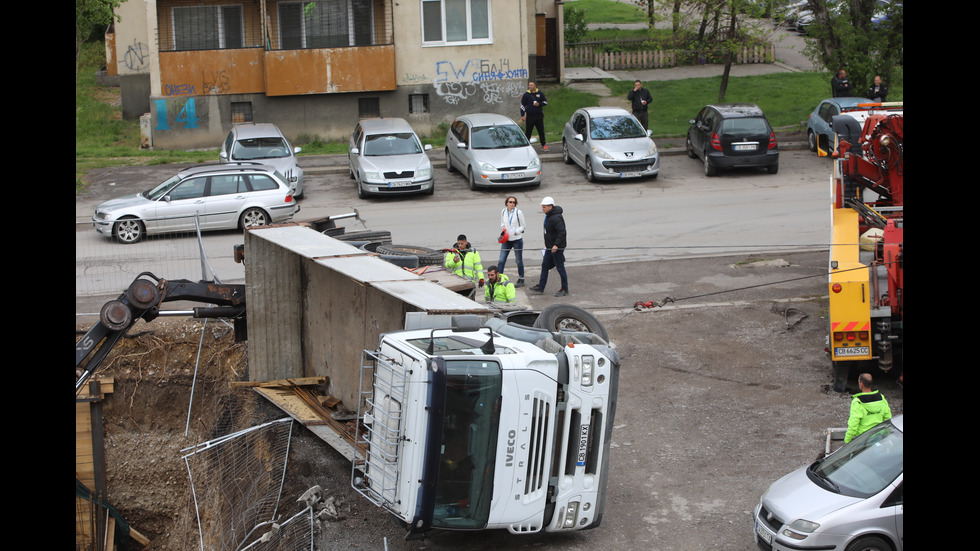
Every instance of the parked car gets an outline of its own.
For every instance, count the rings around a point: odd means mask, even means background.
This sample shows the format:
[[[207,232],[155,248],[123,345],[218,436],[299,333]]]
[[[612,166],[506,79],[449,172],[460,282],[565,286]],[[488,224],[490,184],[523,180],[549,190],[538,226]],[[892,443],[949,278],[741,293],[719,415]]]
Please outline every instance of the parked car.
[[[809,149],[815,152],[819,148],[831,152],[835,149],[834,138],[833,120],[835,116],[846,115],[857,121],[859,128],[863,127],[865,121],[871,113],[884,111],[897,114],[903,113],[902,107],[889,106],[877,108],[861,107],[860,104],[874,103],[872,99],[847,97],[824,99],[809,116],[807,122],[807,137]]]
[[[644,177],[657,178],[660,169],[658,148],[650,137],[652,132],[643,128],[633,115],[624,109],[613,107],[589,107],[576,110],[564,127],[562,138],[563,160],[568,164],[576,163],[584,169],[588,180],[613,179]]]
[[[286,178],[287,182],[294,187],[294,198],[302,198],[304,191],[304,177],[302,168],[298,164],[296,155],[303,150],[299,147],[292,147],[278,127],[270,123],[247,123],[234,126],[222,144],[219,156],[220,162],[232,162],[255,161],[270,165]]]
[[[904,547],[903,512],[903,415],[899,415],[860,435],[827,457],[791,473],[775,482],[762,497],[754,512],[755,525],[754,538],[759,548],[765,550],[834,549],[848,551],[902,551]]]
[[[96,208],[93,223],[97,232],[116,238],[120,243],[130,244],[138,242],[148,235],[196,230],[198,220],[201,231],[244,228],[288,221],[300,208],[294,198],[294,189],[273,166],[254,163],[227,163],[196,166],[182,170],[162,183],[144,192],[104,202]]]
[[[773,130],[763,112],[756,104],[743,103],[706,105],[690,123],[686,143],[688,156],[702,159],[705,176],[714,176],[718,170],[739,167],[765,167],[770,174],[778,173],[779,153],[777,141]]]
[[[541,162],[531,145],[537,141],[535,137],[529,141],[520,127],[511,119],[503,115],[482,113],[465,115],[456,118],[447,133],[445,150],[447,171],[453,172],[458,170],[467,177],[470,188],[474,190],[481,187],[514,186],[538,186],[541,182]]]
[[[406,120],[398,118],[373,118],[361,120],[354,128],[349,142],[349,165],[350,177],[356,181],[359,197],[364,198],[370,195],[379,195],[421,193],[431,194],[435,191],[431,163],[425,152],[431,149],[431,145],[424,146]]]

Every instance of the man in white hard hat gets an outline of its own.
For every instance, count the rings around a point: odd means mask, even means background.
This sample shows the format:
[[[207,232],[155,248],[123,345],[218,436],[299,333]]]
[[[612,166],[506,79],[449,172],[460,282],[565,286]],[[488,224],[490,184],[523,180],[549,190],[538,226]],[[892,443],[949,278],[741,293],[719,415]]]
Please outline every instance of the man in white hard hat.
[[[543,293],[547,283],[549,271],[552,267],[556,268],[561,280],[561,287],[553,296],[560,297],[568,295],[568,285],[567,276],[564,265],[564,251],[567,246],[567,234],[563,216],[563,208],[556,205],[552,197],[545,197],[541,203],[542,211],[545,215],[544,228],[544,239],[545,247],[539,283],[528,289],[533,292]]]

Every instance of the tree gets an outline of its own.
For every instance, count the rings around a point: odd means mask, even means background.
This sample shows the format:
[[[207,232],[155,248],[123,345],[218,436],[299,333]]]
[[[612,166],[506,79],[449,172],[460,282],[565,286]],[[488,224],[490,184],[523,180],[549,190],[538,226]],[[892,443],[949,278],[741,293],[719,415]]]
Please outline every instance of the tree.
[[[585,10],[571,5],[566,5],[563,14],[564,21],[563,25],[564,31],[564,43],[569,44],[580,43],[586,35],[588,29],[585,17]]]
[[[80,66],[81,46],[96,32],[105,32],[106,28],[114,21],[118,21],[119,17],[112,11],[119,6],[121,0],[76,0],[76,77]]]
[[[904,27],[903,14],[903,0],[808,0],[808,5],[815,18],[807,31],[814,39],[808,46],[806,51],[813,61],[834,72],[840,69],[846,69],[854,90],[866,90],[876,74],[889,83],[896,65],[902,61]]]

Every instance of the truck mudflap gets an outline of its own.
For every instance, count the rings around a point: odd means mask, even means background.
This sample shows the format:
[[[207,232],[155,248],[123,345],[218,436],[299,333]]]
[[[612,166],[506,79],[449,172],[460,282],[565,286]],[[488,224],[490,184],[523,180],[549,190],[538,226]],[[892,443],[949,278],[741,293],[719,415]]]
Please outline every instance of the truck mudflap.
[[[609,475],[609,461],[612,433],[617,405],[620,361],[615,350],[607,346],[595,346],[596,356],[578,351],[590,347],[566,348],[569,353],[569,378],[565,388],[565,399],[556,425],[558,444],[555,449],[555,475],[552,479],[553,496],[546,527],[548,531],[590,529],[600,526],[606,501],[606,488]],[[608,385],[605,399],[590,391],[590,387],[600,384]],[[595,360],[590,381],[585,362],[590,356]]]

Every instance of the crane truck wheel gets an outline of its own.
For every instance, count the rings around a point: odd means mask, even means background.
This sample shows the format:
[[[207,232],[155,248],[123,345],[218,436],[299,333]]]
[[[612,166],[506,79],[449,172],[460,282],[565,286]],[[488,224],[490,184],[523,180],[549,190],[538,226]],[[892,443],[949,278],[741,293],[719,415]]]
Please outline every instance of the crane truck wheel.
[[[568,304],[554,304],[543,309],[534,323],[534,327],[542,328],[557,332],[563,330],[579,331],[593,333],[599,336],[605,341],[609,341],[608,334],[603,325],[591,314],[582,308]]]

